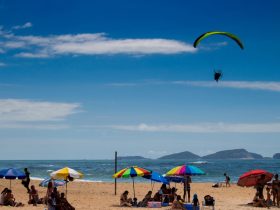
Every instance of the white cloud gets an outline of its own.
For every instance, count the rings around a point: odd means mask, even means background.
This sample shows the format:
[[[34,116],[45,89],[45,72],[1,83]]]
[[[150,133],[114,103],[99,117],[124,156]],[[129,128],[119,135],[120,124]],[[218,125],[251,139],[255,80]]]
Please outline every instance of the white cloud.
[[[0,62],[0,67],[2,67],[6,66],[6,64],[2,62]]]
[[[164,132],[187,133],[280,133],[280,123],[251,123],[253,124],[245,123],[226,123],[221,122],[217,123],[211,123],[189,124],[173,124],[149,125],[144,123],[137,125],[115,125],[105,127],[113,129],[127,131],[146,132]]]
[[[71,115],[79,111],[80,105],[76,103],[66,103],[44,102],[27,100],[9,99],[0,99],[0,123],[9,122],[38,122],[55,121],[62,120]]]
[[[33,26],[31,22],[26,22],[25,24],[21,25],[17,25],[12,27],[12,29],[18,30],[19,29],[24,29],[29,28]]]
[[[127,38],[119,39],[114,39],[107,37],[105,33],[96,33],[92,34],[88,33],[82,34],[68,34],[60,35],[38,36],[28,35],[30,36],[19,36],[12,33],[4,31],[0,29],[0,35],[4,40],[1,46],[2,50],[18,49],[22,51],[18,52],[15,56],[27,58],[46,58],[61,55],[101,55],[124,54],[137,55],[162,54],[193,53],[197,51],[191,44],[175,40],[169,39],[154,38],[150,39],[131,39]]]
[[[217,83],[213,81],[188,81],[184,80],[178,81],[165,81],[157,80],[153,81],[151,80],[149,81],[125,83],[114,83],[106,84],[106,86],[119,87],[130,87],[134,86],[155,85],[177,85],[188,86],[197,87],[218,88],[227,88],[240,89],[261,90],[280,92],[280,82],[272,81],[221,81]]]
[[[40,130],[55,130],[68,129],[69,127],[68,125],[60,124],[47,124],[29,123],[8,123],[4,122],[6,123],[0,123],[0,129],[28,129],[35,130],[33,129]]]
[[[280,92],[280,82],[266,81],[221,81],[218,83],[206,81],[174,81],[172,82],[173,84],[184,85],[194,86],[201,87],[205,87],[224,88],[228,88],[243,89],[260,90],[264,90]]]

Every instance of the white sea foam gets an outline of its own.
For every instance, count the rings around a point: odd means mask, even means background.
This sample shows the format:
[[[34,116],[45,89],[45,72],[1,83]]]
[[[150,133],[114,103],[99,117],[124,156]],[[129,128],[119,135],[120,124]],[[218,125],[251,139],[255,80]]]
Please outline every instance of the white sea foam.
[[[45,179],[38,177],[37,177],[30,177],[31,180],[36,180],[41,181]]]

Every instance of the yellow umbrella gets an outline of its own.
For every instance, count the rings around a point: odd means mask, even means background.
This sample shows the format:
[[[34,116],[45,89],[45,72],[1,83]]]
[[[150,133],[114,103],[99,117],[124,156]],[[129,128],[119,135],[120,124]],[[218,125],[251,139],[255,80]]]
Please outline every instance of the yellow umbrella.
[[[50,176],[55,179],[65,180],[66,182],[66,196],[67,194],[67,180],[72,181],[72,179],[79,179],[83,177],[83,174],[73,169],[66,167],[61,169],[60,169],[51,173]]]

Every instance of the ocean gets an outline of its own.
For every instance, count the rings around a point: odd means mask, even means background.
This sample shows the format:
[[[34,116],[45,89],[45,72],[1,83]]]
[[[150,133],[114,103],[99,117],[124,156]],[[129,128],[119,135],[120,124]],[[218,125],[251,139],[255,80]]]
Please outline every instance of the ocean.
[[[195,176],[192,178],[193,182],[216,182],[225,180],[223,174],[226,172],[231,178],[231,182],[237,182],[239,176],[245,172],[254,169],[263,169],[273,173],[280,173],[280,160],[270,159],[263,159],[259,160],[204,160],[202,161],[192,160],[187,161],[177,160],[122,160],[118,162],[118,170],[126,167],[135,165],[149,169],[163,174],[169,170],[176,166],[185,164],[194,165],[205,171],[206,175],[200,176]],[[51,172],[64,167],[67,166],[81,172],[85,175],[82,181],[105,182],[112,182],[115,180],[111,177],[114,173],[114,160],[0,160],[0,169],[5,168],[13,168],[24,169],[26,166],[29,170],[33,179],[43,179],[48,177]],[[136,182],[150,182],[147,180],[140,177],[135,179]],[[117,181],[126,182],[132,181],[128,179],[120,179]]]

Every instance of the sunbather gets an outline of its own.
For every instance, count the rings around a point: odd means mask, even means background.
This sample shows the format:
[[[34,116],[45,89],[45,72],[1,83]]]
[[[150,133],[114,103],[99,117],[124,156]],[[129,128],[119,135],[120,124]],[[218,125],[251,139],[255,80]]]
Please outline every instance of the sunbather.
[[[142,201],[139,202],[138,206],[141,207],[147,207],[148,203],[148,202],[152,200],[152,191],[148,191],[148,192],[145,196]]]
[[[121,195],[120,200],[120,206],[122,207],[126,207],[124,206],[128,207],[131,207],[132,205],[132,200],[133,199],[129,198],[128,197],[129,192],[127,191],[123,191],[125,192]]]
[[[4,205],[4,200],[7,193],[8,188],[6,188],[1,192],[0,199],[0,205]]]
[[[9,188],[6,192],[6,194],[4,198],[4,205],[7,206],[11,206],[16,207],[25,206],[20,202],[16,202],[11,190]]]
[[[61,193],[60,200],[60,210],[75,210],[75,208],[69,203],[65,197],[65,194],[63,193]]]
[[[32,184],[31,189],[29,193],[29,199],[28,204],[33,204],[35,206],[38,204],[42,204],[42,200],[40,199],[39,198],[38,191],[36,190],[34,184],[33,186]]]
[[[171,209],[181,210],[185,210],[186,209],[184,205],[184,201],[179,194],[176,198],[176,200],[174,200],[172,204],[172,208]]]
[[[255,195],[254,199],[253,200],[253,206],[256,207],[268,207],[266,204],[265,199],[263,199],[262,195],[261,197],[258,191]]]

